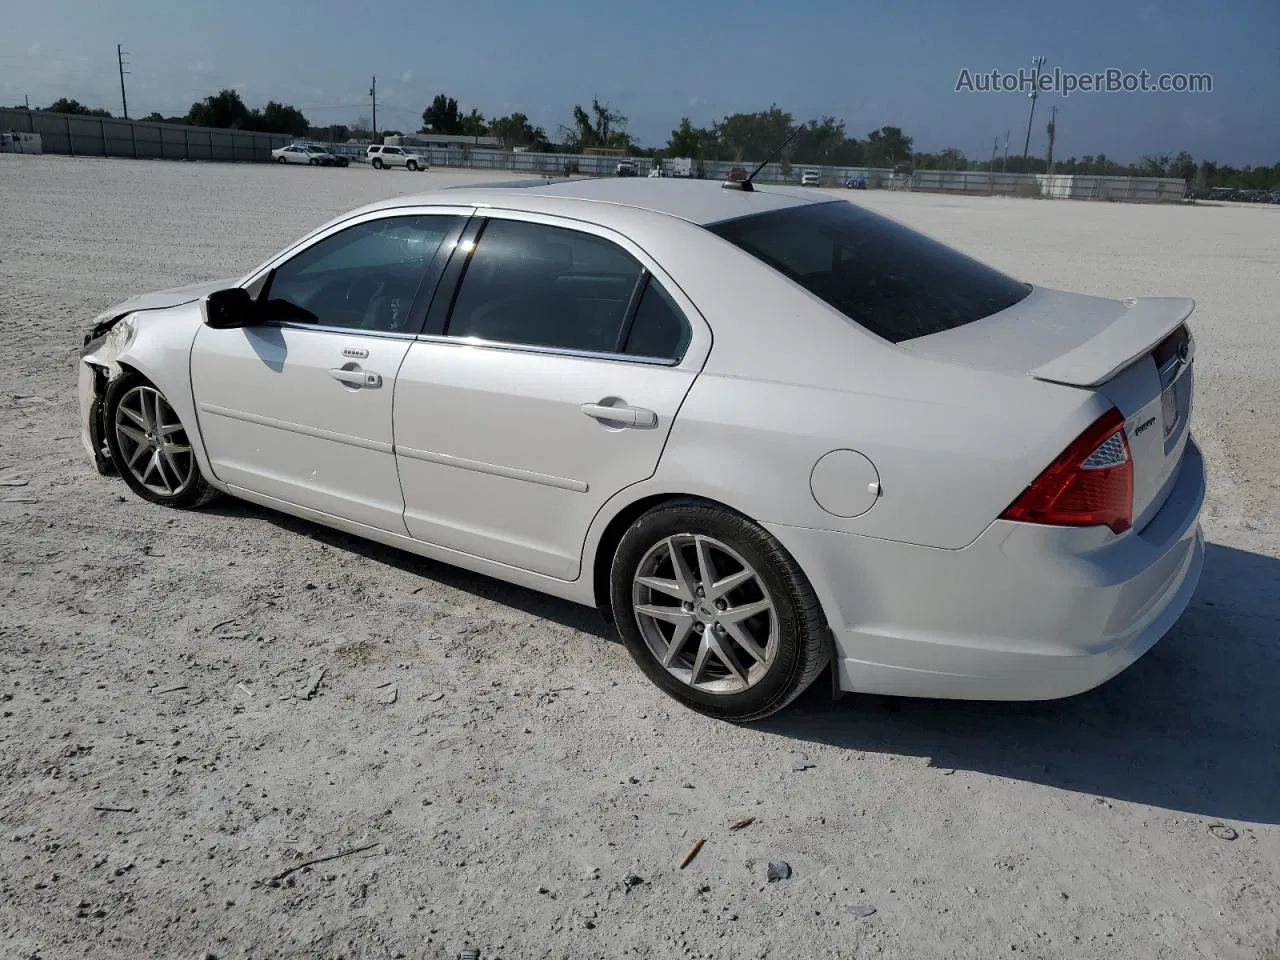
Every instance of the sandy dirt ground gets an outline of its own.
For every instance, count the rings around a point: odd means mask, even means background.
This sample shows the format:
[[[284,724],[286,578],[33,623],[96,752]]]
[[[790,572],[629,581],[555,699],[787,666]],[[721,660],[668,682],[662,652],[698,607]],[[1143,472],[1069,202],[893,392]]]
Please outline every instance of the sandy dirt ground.
[[[74,387],[80,335],[92,314],[135,292],[241,273],[324,219],[364,201],[477,178],[473,173],[287,168],[0,156],[0,860],[0,957],[447,958],[472,943],[484,958],[701,957],[786,958],[1275,958],[1280,912],[1280,208],[1170,207],[870,193],[855,197],[1035,283],[1106,295],[1183,294],[1197,297],[1198,395],[1193,425],[1209,460],[1208,557],[1202,586],[1182,622],[1152,653],[1103,689],[1064,702],[996,705],[825,695],[821,683],[785,714],[750,729],[713,722],[679,708],[647,684],[594,613],[229,500],[199,513],[167,512],[136,500],[120,481],[95,475],[78,441]],[[787,860],[791,879],[766,882],[767,861]],[[686,870],[677,863],[697,836],[708,841]]]

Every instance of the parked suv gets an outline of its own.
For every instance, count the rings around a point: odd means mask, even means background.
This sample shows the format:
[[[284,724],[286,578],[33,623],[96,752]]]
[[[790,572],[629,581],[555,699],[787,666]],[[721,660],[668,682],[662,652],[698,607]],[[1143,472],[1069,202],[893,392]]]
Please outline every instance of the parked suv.
[[[430,167],[430,161],[422,155],[405,148],[397,146],[371,145],[367,151],[367,156],[370,163],[375,169],[388,169],[392,167],[405,167],[411,171],[424,170]]]

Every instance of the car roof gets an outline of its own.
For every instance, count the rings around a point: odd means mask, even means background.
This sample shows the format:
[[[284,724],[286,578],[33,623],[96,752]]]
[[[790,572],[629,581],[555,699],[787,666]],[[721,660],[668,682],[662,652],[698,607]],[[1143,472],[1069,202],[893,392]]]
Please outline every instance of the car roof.
[[[531,179],[452,187],[424,194],[398,197],[372,205],[365,210],[417,205],[464,205],[536,209],[551,213],[553,208],[582,210],[587,204],[611,205],[653,211],[703,226],[740,217],[814,203],[832,202],[830,197],[791,193],[767,187],[757,187],[752,191],[723,188],[720,181],[673,178],[613,178]]]

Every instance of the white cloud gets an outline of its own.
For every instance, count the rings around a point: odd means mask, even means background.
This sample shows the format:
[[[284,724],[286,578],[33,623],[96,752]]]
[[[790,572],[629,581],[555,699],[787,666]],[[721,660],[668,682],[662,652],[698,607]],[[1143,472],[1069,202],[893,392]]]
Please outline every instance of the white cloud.
[[[405,71],[400,78],[400,82],[404,84],[408,84],[412,79],[412,71]]]
[[[39,57],[42,49],[41,44],[37,41],[33,41],[27,51],[29,56],[34,57]]]
[[[688,97],[687,102],[688,106],[692,107],[697,105],[700,101],[700,97],[693,95]]]

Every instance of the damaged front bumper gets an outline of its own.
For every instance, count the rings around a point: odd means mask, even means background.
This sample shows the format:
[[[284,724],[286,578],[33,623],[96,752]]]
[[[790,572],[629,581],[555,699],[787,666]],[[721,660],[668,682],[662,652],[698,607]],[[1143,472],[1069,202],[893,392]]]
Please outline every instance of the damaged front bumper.
[[[105,399],[109,383],[121,372],[116,360],[135,335],[135,329],[130,314],[118,314],[99,319],[85,336],[79,367],[78,382],[78,398],[81,427],[81,441],[99,473],[103,475],[114,475],[116,471],[106,442]]]

